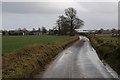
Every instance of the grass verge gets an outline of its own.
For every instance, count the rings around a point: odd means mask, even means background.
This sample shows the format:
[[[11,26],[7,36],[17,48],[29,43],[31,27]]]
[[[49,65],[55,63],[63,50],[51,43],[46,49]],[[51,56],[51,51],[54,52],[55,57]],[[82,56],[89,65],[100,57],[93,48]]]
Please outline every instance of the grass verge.
[[[73,42],[77,40],[79,38],[76,36],[73,37],[69,37],[60,41],[52,42],[54,43],[42,44],[36,44],[27,46],[21,49],[10,53],[11,54],[5,55],[3,57],[3,63],[2,67],[3,67],[2,71],[2,75],[3,79],[6,78],[29,78],[31,77],[38,72],[42,71],[44,68],[46,64],[47,64],[54,59],[55,56],[62,50],[64,49],[62,48]]]
[[[120,38],[119,37],[105,36],[104,35],[102,36],[96,35],[98,36],[91,36],[89,37],[91,41],[91,43],[97,52],[99,57],[101,57],[99,58],[107,62],[120,76],[120,45],[119,40]]]

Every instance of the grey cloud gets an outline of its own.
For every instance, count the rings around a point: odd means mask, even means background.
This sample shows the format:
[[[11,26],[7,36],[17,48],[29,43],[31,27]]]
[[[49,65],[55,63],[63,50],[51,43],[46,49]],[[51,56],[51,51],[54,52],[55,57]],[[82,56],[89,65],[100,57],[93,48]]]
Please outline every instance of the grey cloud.
[[[106,14],[110,14],[117,13],[118,7],[118,3],[116,2],[90,2],[88,3],[81,3],[81,6],[88,10],[89,10],[89,12],[101,13]]]
[[[3,12],[4,14],[4,12],[13,13],[25,14],[26,12],[26,14],[29,13],[35,13],[33,14],[38,13],[55,13],[53,14],[61,12],[60,11],[60,9],[55,9],[55,6],[53,6],[49,3],[51,2],[3,2],[2,8]]]
[[[48,29],[54,26],[55,22],[58,17],[58,15],[60,15],[64,14],[64,9],[70,7],[72,7],[76,9],[77,11],[77,16],[81,19],[85,21],[85,26],[82,28],[91,29],[95,29],[103,27],[106,28],[112,28],[117,27],[117,18],[118,10],[117,3],[113,2],[107,2],[101,3],[103,2],[98,3],[94,2],[76,2],[78,3],[70,2],[36,2],[3,2],[2,8],[3,16],[3,24],[4,28],[12,28],[9,26],[12,26],[14,28],[22,27],[26,27],[26,25],[28,29],[31,25],[31,28],[35,26],[42,26],[42,25],[48,28]],[[13,18],[14,16],[14,20]]]
[[[64,8],[68,7],[72,7],[71,6],[79,9],[77,10],[80,11],[82,10],[79,8],[83,7],[82,8],[90,12],[101,13],[111,14],[112,13],[116,13],[117,5],[117,3],[115,2],[99,2],[101,3],[93,2],[79,2],[77,3],[80,7],[79,7],[75,5],[72,5],[76,2],[66,2],[68,3],[62,2],[3,2],[2,8],[3,12],[14,13],[52,13],[54,14],[63,12]]]

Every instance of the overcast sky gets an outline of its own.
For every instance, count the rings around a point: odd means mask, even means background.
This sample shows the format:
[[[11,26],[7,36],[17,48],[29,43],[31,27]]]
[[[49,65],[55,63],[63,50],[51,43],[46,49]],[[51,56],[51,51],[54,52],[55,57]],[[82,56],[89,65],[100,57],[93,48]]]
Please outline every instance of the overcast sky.
[[[82,29],[98,29],[102,28],[107,29],[118,28],[118,3],[116,2],[3,2],[2,5],[2,23],[3,29],[12,29],[25,28],[29,29],[41,27],[43,26],[47,28],[47,29],[52,28],[56,25],[56,21],[59,15],[64,15],[64,9],[69,8],[67,7],[72,7],[76,9],[77,11],[77,16],[85,22],[85,24]]]

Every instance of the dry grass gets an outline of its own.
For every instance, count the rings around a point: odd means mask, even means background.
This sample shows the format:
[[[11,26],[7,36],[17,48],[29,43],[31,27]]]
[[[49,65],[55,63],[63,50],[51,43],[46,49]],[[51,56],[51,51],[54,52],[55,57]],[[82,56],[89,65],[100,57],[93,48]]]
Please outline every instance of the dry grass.
[[[106,36],[102,35],[104,36],[98,36],[90,37],[91,41],[91,42],[93,46],[96,50],[100,58],[106,61],[120,76],[120,44],[118,40],[120,39],[120,37],[116,37]]]
[[[67,46],[68,44],[73,42],[74,41],[78,39],[78,37],[76,36],[72,37],[70,37],[64,40],[53,42],[55,43],[42,44],[40,45],[36,44],[27,46],[17,51],[13,52],[11,53],[13,54],[10,54],[3,56],[3,67],[2,65],[3,69],[3,78],[26,78],[31,77],[38,72],[42,71],[44,68],[46,64],[47,64],[54,59],[55,56],[61,51],[62,51],[63,47]]]

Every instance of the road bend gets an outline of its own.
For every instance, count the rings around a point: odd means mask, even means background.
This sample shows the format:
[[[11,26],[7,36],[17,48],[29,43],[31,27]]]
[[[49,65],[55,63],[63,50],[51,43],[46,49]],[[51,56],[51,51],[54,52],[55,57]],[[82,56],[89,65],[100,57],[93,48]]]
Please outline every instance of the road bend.
[[[60,53],[59,54],[52,63],[49,64],[46,69],[42,74],[43,75],[39,74],[34,77],[36,78],[118,78],[117,74],[111,69],[108,70],[108,69],[102,62],[99,58],[96,52],[92,46],[90,44],[89,39],[83,36],[80,36],[80,40],[77,41],[72,45],[66,49],[64,50]]]

